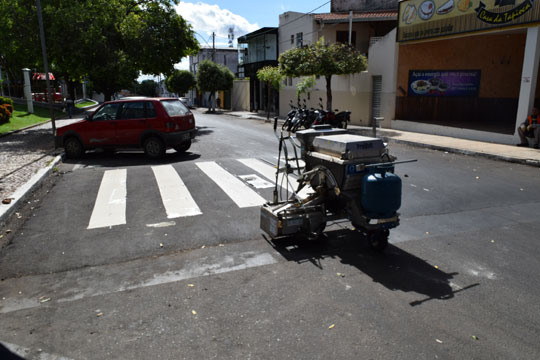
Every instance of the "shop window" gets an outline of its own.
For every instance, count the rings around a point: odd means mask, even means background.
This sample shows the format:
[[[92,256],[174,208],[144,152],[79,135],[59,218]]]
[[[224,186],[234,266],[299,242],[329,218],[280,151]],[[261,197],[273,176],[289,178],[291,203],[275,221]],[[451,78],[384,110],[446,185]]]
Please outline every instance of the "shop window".
[[[295,34],[291,35],[291,43],[293,46],[294,42],[294,35]]]

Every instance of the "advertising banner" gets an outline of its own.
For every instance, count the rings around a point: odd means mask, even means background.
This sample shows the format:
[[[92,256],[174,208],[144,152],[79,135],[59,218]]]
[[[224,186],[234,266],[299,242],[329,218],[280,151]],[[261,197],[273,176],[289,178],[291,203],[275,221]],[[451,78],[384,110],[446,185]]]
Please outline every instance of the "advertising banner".
[[[455,97],[474,97],[478,96],[481,70],[409,70],[408,96],[415,96],[446,97],[452,96]]]
[[[399,2],[399,12],[397,41],[402,42],[480,31],[487,31],[493,29],[515,25],[536,23],[540,22],[540,0],[409,0]]]

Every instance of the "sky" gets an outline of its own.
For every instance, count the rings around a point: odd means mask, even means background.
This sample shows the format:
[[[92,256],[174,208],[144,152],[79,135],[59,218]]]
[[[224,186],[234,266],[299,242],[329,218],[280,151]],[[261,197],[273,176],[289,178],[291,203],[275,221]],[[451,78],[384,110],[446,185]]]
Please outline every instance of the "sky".
[[[277,27],[279,23],[279,15],[285,12],[290,11],[305,13],[311,12],[318,13],[330,12],[330,1],[326,0],[278,0],[266,1],[254,0],[250,1],[242,0],[217,0],[208,2],[196,1],[181,1],[175,7],[178,14],[191,24],[201,46],[212,46],[212,33],[216,32],[216,47],[228,47],[228,29],[234,27],[234,47],[238,46],[235,40],[239,37],[263,27]],[[190,66],[186,57],[174,68],[187,70]],[[141,75],[139,81],[152,77]]]

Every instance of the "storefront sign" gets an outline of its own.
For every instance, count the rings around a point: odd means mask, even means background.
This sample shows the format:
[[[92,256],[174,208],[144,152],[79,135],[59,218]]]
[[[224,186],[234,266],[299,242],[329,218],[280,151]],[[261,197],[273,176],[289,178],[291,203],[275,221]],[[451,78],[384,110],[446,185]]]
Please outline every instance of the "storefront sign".
[[[487,31],[495,28],[540,22],[540,0],[409,0],[399,2],[399,16],[397,40],[401,42],[480,31]]]
[[[464,97],[474,97],[478,96],[481,70],[410,70],[409,75],[408,96],[420,96],[443,97],[453,96]]]

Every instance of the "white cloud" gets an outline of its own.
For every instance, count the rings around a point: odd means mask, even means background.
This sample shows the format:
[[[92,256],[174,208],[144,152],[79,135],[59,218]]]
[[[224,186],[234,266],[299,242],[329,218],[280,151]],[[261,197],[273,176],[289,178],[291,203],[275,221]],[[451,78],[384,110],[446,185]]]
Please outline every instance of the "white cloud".
[[[226,9],[222,9],[217,5],[212,5],[200,2],[192,3],[181,1],[176,7],[176,12],[192,25],[194,30],[199,34],[209,36],[215,31],[216,37],[221,39],[220,43],[226,43],[228,38],[228,31],[233,26],[234,30],[235,39],[241,36],[259,29],[258,23],[251,24],[248,20],[241,16],[233,13]],[[202,46],[209,45],[199,38],[199,40]],[[211,45],[211,38],[209,41]]]

